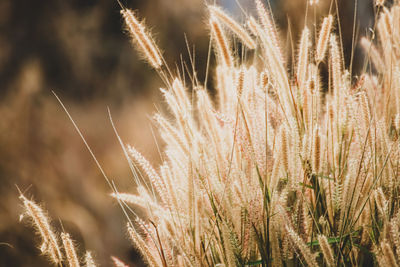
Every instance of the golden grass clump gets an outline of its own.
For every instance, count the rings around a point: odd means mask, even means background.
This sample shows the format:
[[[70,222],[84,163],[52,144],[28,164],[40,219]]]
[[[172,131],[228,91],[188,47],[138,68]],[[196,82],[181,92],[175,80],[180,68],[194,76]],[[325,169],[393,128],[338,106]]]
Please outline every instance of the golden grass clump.
[[[366,55],[366,67],[355,83],[344,62],[338,34],[333,28],[334,16],[329,14],[323,21],[317,37],[313,34],[319,30],[305,27],[301,36],[294,66],[287,66],[282,54],[275,22],[261,0],[255,0],[258,18],[248,17],[247,26],[256,39],[247,34],[245,28],[215,6],[210,6],[210,31],[216,54],[216,66],[206,71],[215,71],[215,100],[206,83],[202,85],[194,72],[190,83],[180,78],[182,73],[173,74],[160,68],[161,62],[149,55],[148,59],[165,79],[165,87],[161,91],[169,108],[169,115],[155,114],[154,120],[164,141],[161,164],[157,169],[135,148],[127,145],[126,153],[133,170],[137,189],[136,194],[114,192],[112,196],[119,202],[126,212],[129,220],[127,228],[130,238],[149,266],[366,266],[370,265],[399,266],[400,251],[400,183],[398,178],[400,167],[399,121],[400,111],[400,28],[400,10],[397,4],[390,8],[377,8],[377,28],[379,40],[361,39]],[[224,28],[238,36],[237,40],[253,50],[245,49],[240,56],[232,40],[226,36]],[[144,33],[132,13],[124,9],[123,16],[131,20],[133,31]],[[59,249],[48,250],[51,241],[46,235],[50,230],[44,234],[46,253],[55,254],[60,260]],[[43,221],[26,208],[38,229],[42,228]],[[321,79],[324,63],[327,68],[326,82]],[[125,266],[118,259],[113,258],[116,266]],[[145,215],[140,218],[135,214],[138,209]],[[146,37],[139,34],[137,39]]]

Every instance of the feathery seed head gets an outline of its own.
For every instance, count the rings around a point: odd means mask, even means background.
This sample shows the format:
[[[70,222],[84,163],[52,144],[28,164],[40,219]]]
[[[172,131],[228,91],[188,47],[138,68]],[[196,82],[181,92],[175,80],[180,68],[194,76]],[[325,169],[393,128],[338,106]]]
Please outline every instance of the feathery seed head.
[[[150,36],[143,24],[139,22],[135,15],[133,11],[128,9],[122,9],[121,13],[124,19],[129,32],[131,36],[133,41],[137,44],[138,49],[145,55],[145,59],[149,62],[150,65],[156,69],[159,69],[162,65],[162,58],[160,54],[159,50]]]
[[[319,235],[318,238],[319,244],[325,260],[326,260],[327,265],[333,267],[335,264],[335,262],[331,246],[329,245],[328,240],[325,235]]]
[[[383,192],[381,187],[375,190],[375,192],[374,197],[375,195],[375,201],[379,211],[383,217],[384,216],[385,216],[387,210],[386,209],[387,205],[387,201],[385,196]]]
[[[209,5],[208,7],[211,13],[211,16],[214,16],[219,20],[236,35],[249,49],[254,49],[256,48],[256,44],[255,42],[243,27],[240,25],[228,15],[219,7],[213,5]]]
[[[318,265],[317,261],[316,261],[315,257],[307,246],[304,242],[292,228],[287,225],[286,224],[285,228],[288,234],[288,236],[293,245],[299,250],[300,254],[308,265],[309,266],[313,266],[317,267]]]
[[[134,228],[133,229],[129,223],[127,225],[129,236],[134,245],[142,252],[143,256],[146,261],[151,267],[155,267],[160,266],[159,262],[155,259],[152,252],[149,248],[145,241],[136,231]],[[114,263],[115,263],[117,267],[121,266],[125,266],[123,265],[117,265],[114,259]]]
[[[307,76],[308,61],[309,49],[309,44],[310,46],[309,39],[309,31],[307,27],[305,27],[303,31],[300,43],[299,55],[298,56],[297,74],[297,78],[299,82],[300,88],[302,89],[306,82]]]
[[[211,31],[213,38],[214,38],[216,47],[217,47],[218,55],[224,66],[228,67],[229,68],[233,66],[233,58],[231,54],[231,49],[223,30],[219,23],[215,17],[215,16],[211,15],[210,17],[210,21]]]
[[[68,233],[61,233],[61,237],[65,252],[68,263],[70,267],[80,267],[79,261],[77,256],[75,248],[73,242]]]
[[[269,82],[269,78],[266,72],[262,72],[260,75],[260,86],[264,93],[265,92],[267,91],[267,87]]]
[[[326,17],[325,17],[323,21],[319,35],[319,36],[316,49],[316,62],[319,63],[324,59],[326,52],[333,22],[333,17],[334,16],[330,15]]]
[[[320,157],[321,159],[320,152],[321,147],[320,144],[320,136],[318,126],[315,129],[314,135],[314,139],[313,158],[313,168],[315,173],[318,174],[320,170]]]
[[[24,205],[25,213],[32,221],[34,225],[37,229],[42,239],[41,250],[43,254],[48,255],[55,264],[59,264],[62,260],[62,255],[58,244],[58,240],[50,225],[50,220],[40,206],[38,205],[21,194],[20,197]]]
[[[242,95],[244,83],[245,71],[244,69],[240,69],[237,73],[237,76],[236,89],[238,97],[240,98],[241,94]]]
[[[97,266],[94,260],[91,252],[87,251],[85,255],[85,261],[86,267],[95,267]]]
[[[383,255],[384,260],[387,265],[386,266],[394,267],[398,267],[397,260],[389,243],[385,240],[383,240],[380,244],[380,245]]]
[[[279,48],[277,34],[275,26],[270,14],[269,13],[265,7],[261,0],[256,0],[256,6],[258,15],[260,19],[261,23],[266,31],[267,31],[267,37],[271,38],[272,43],[275,48]],[[281,58],[280,54],[279,57]]]
[[[379,73],[383,73],[384,71],[385,66],[379,51],[377,50],[375,46],[370,40],[365,37],[362,37],[360,43],[365,52],[371,59],[371,61]]]

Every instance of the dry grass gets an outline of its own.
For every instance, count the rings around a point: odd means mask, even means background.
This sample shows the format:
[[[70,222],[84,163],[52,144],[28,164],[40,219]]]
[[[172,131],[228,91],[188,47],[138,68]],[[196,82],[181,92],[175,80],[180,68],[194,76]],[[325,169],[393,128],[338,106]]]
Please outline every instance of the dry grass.
[[[217,57],[215,69],[217,98],[213,100],[207,87],[198,80],[195,72],[190,74],[190,83],[171,73],[167,66],[153,63],[152,51],[144,51],[144,55],[163,80],[166,88],[161,90],[170,109],[170,118],[157,113],[154,119],[166,144],[162,154],[163,162],[157,169],[132,146],[126,146],[127,159],[132,164],[138,195],[120,194],[114,189],[113,196],[120,203],[128,218],[127,230],[133,243],[149,266],[321,266],[356,266],[374,264],[385,266],[398,266],[400,254],[400,211],[398,202],[400,185],[398,178],[400,165],[399,125],[400,97],[400,7],[397,2],[389,9],[377,0],[377,20],[378,40],[361,41],[366,53],[366,67],[371,60],[375,68],[367,67],[354,85],[349,70],[345,69],[342,49],[332,16],[328,16],[316,30],[305,28],[300,41],[294,77],[288,72],[273,20],[261,1],[255,0],[260,22],[250,17],[248,23],[257,43],[255,51],[246,50],[248,38],[238,38],[245,42],[240,56],[233,48],[232,38],[225,30],[245,36],[245,27],[233,23],[230,17],[214,6],[210,6],[210,30]],[[329,82],[321,83],[321,65],[325,60],[328,66]],[[28,200],[23,197],[25,208],[37,227],[41,229],[33,213],[29,211]],[[134,38],[140,36],[138,27],[129,27]],[[66,257],[69,263],[72,253],[64,241]],[[140,219],[134,211],[141,209],[147,216]],[[125,266],[119,259],[113,258],[116,266]],[[46,234],[39,231],[44,241],[49,239]],[[319,36],[311,36],[321,28]],[[123,9],[123,14],[134,14]],[[141,46],[142,51],[151,47]]]

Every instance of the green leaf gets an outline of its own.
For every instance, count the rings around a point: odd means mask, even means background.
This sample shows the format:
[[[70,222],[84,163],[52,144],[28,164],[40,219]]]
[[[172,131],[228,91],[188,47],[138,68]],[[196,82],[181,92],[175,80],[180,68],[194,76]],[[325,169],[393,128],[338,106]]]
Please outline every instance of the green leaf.
[[[245,266],[253,266],[262,264],[265,262],[263,260],[260,260],[256,261],[245,263]]]

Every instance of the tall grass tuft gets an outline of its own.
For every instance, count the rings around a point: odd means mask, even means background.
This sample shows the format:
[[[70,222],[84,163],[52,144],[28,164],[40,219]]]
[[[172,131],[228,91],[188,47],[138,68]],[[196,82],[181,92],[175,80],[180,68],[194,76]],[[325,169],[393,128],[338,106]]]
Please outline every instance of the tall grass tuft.
[[[162,92],[170,109],[170,115],[156,114],[154,118],[165,144],[161,165],[155,169],[134,147],[126,146],[130,159],[148,180],[136,179],[138,194],[113,192],[112,197],[135,210],[139,209],[146,214],[142,219],[132,212],[127,228],[131,240],[150,266],[356,266],[374,264],[385,266],[399,266],[400,253],[400,211],[399,207],[400,187],[399,177],[400,163],[399,123],[400,109],[400,37],[400,6],[396,3],[390,8],[383,7],[385,1],[376,1],[378,39],[361,39],[361,45],[365,50],[367,66],[355,84],[345,65],[333,15],[328,15],[316,29],[305,28],[300,39],[297,60],[293,70],[287,67],[282,55],[277,29],[270,13],[260,0],[255,0],[259,19],[249,17],[247,24],[249,31],[216,6],[209,6],[210,14],[209,24],[216,57],[215,76],[217,97],[212,97],[206,85],[200,85],[193,72],[193,86],[160,68],[163,61],[152,41],[146,41],[146,32],[134,18],[131,11],[125,9],[122,13],[137,42],[138,47],[145,52],[148,62],[168,79]],[[56,239],[49,237],[50,230],[45,227],[26,198],[22,197],[26,209],[43,237],[46,252],[57,260],[61,258]],[[240,56],[225,30],[233,32],[248,50],[243,50],[244,56]],[[326,55],[329,81],[320,82]],[[113,258],[116,266],[125,266],[117,258]],[[312,36],[319,29],[318,36]]]

